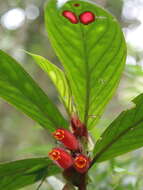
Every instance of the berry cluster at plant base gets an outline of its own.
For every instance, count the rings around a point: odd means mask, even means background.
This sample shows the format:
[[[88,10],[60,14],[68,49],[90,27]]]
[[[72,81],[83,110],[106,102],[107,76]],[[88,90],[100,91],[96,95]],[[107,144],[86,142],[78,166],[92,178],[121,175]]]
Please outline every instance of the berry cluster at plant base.
[[[85,174],[88,170],[90,166],[90,158],[86,155],[83,154],[83,149],[84,149],[80,140],[86,137],[86,141],[88,139],[88,135],[87,130],[84,124],[79,120],[77,116],[72,116],[71,119],[71,124],[73,132],[68,131],[70,130],[60,128],[56,130],[53,134],[53,136],[55,139],[63,144],[65,148],[54,148],[49,154],[50,160],[51,158],[54,162],[54,163],[65,170],[71,169],[78,173],[83,174]]]

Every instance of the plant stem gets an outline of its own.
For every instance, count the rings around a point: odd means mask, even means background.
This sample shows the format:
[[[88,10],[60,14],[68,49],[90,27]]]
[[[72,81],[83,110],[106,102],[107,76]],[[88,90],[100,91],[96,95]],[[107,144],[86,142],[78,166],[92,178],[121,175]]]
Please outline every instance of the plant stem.
[[[43,184],[46,178],[46,176],[44,176],[40,183],[36,189],[36,190],[40,190],[40,188]]]
[[[87,190],[86,185],[83,185],[83,184],[77,188],[79,189],[77,190],[86,190],[86,188]]]
[[[86,190],[87,188],[86,189],[87,185],[87,175],[85,174],[82,180],[80,186],[79,184],[78,190]]]

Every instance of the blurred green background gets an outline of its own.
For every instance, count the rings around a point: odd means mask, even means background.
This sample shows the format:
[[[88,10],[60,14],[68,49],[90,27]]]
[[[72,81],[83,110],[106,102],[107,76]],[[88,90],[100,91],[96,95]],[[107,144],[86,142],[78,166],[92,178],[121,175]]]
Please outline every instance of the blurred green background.
[[[23,50],[26,50],[46,57],[58,66],[59,62],[48,40],[46,30],[45,32],[43,9],[45,0],[0,0],[0,48],[6,51],[18,60],[22,65],[33,77],[57,105],[64,114],[63,108],[58,99],[56,90],[53,87],[50,81],[45,74],[32,60],[29,56],[25,54]],[[133,105],[130,102],[135,96],[143,92],[143,10],[143,0],[95,0],[93,1],[104,7],[115,16],[122,26],[128,46],[128,54],[126,67],[124,72],[118,89],[111,102],[107,107],[105,112],[95,131],[93,129],[93,137],[96,141],[102,132],[122,110],[130,108]],[[52,147],[48,143],[53,141],[45,130],[29,118],[1,99],[0,100],[0,162],[32,157],[45,156]],[[94,167],[90,172],[90,176],[88,190],[143,190],[143,149],[139,149],[139,150],[126,154],[108,162],[102,163]],[[52,177],[48,178],[41,188],[41,190],[60,190],[63,184],[63,182],[60,176],[56,178]],[[22,189],[24,190],[34,190],[38,184],[36,184]]]

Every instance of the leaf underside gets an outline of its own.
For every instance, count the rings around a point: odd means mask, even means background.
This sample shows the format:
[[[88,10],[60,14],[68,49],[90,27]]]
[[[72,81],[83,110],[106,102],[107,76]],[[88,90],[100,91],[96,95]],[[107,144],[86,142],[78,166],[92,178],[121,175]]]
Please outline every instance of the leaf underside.
[[[71,87],[74,101],[77,110],[81,120],[87,125],[90,130],[93,127],[99,119],[106,105],[112,97],[114,92],[118,85],[122,72],[124,68],[126,56],[126,46],[124,38],[121,30],[119,25],[113,16],[95,4],[78,0],[74,1],[70,1],[66,3],[62,6],[58,8],[56,0],[50,0],[46,7],[45,12],[45,17],[48,35],[55,50],[64,67],[65,72]],[[63,11],[70,11],[75,14],[78,18],[83,12],[89,11],[95,14],[95,21],[91,23],[86,25],[79,21],[76,25],[63,16]],[[77,6],[75,6],[75,2]]]
[[[8,55],[2,51],[0,49],[0,97],[4,98],[7,101],[29,116],[37,122],[42,126],[50,131],[52,131],[59,126],[67,127],[67,123],[56,107],[48,97],[43,91],[34,81],[26,71],[12,58]]]
[[[72,93],[65,75],[63,71],[55,65],[53,64],[48,60],[41,56],[35,54],[27,53],[30,54],[32,56],[35,61],[47,74],[57,89],[57,90],[59,93],[61,102],[63,103],[67,111],[68,115],[72,115],[70,114],[74,111],[74,107],[72,101]]]
[[[143,146],[143,94],[141,94],[132,101],[135,105],[135,107],[129,110],[125,111],[122,112],[111,124],[105,131],[95,145],[94,154],[95,155],[94,162],[99,162],[111,159],[115,157],[123,154],[141,147]]]
[[[28,159],[16,161],[13,162],[0,164],[0,189],[7,190],[16,190],[21,188],[25,186],[33,184],[42,179],[48,176],[54,175],[60,172],[59,168],[55,165],[47,158],[35,158],[31,159]]]

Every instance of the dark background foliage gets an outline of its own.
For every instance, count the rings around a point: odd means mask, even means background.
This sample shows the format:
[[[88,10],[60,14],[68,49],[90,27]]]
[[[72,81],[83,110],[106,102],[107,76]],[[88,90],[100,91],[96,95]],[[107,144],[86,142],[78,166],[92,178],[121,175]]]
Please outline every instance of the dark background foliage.
[[[29,56],[24,53],[23,49],[46,57],[54,63],[58,65],[60,64],[56,56],[49,43],[45,29],[44,22],[43,8],[45,1],[43,0],[27,0],[23,1],[17,0],[0,0],[0,48],[5,50],[22,63],[22,65],[33,77],[48,94],[61,110],[64,115],[64,110],[57,97],[57,94],[50,81],[44,73],[33,61]],[[143,4],[142,0],[95,0],[95,2],[103,6],[115,15],[123,28],[128,45],[128,55],[126,68],[123,74],[120,85],[112,100],[106,109],[105,113],[98,125],[96,131],[92,130],[96,141],[101,133],[122,110],[133,106],[128,102],[143,91],[143,77],[142,79],[143,56],[142,52],[143,48],[143,44],[141,41],[143,30],[143,13],[142,15]],[[24,158],[41,156],[45,156],[51,147],[49,144],[52,140],[44,129],[1,99],[0,100],[0,162],[9,161]],[[91,181],[92,182],[88,189],[109,190],[113,189],[116,190],[124,189],[135,190],[142,190],[143,156],[142,149],[135,151],[127,154],[111,161],[100,164],[90,171]],[[62,184],[54,178],[49,178],[47,183],[42,186],[41,190],[46,190],[47,188],[60,189],[58,185]],[[34,186],[24,188],[24,190],[31,190],[36,188]]]

